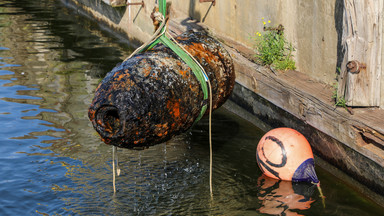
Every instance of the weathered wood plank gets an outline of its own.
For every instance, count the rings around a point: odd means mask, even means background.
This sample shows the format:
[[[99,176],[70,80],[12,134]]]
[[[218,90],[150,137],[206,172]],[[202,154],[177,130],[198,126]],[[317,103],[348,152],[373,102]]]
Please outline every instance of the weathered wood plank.
[[[338,95],[344,97],[348,106],[357,106],[361,107],[372,106],[380,106],[380,101],[381,61],[383,35],[382,28],[382,21],[383,1],[369,0],[344,0],[344,14],[343,27],[342,44],[344,55],[341,65]]]

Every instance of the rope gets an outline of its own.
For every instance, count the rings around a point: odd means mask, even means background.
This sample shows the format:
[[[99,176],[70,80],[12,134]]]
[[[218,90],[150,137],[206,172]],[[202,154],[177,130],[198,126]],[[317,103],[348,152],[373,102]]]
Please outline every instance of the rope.
[[[116,191],[116,175],[119,176],[120,176],[121,170],[119,167],[118,156],[117,152],[117,148],[116,146],[112,146],[112,161],[113,177],[113,190],[115,195]],[[116,170],[115,167],[115,156],[116,158]]]
[[[205,78],[208,85],[209,93],[209,137],[210,157],[210,167],[209,182],[210,192],[211,198],[213,198],[212,179],[212,170],[213,164],[212,166],[213,160],[212,141],[212,106],[213,102],[212,97],[212,87],[206,72],[204,68],[201,65],[185,48],[179,43],[174,39],[174,37],[167,32],[167,36],[173,40],[184,52],[188,54],[193,61],[198,65]]]
[[[209,181],[210,191],[211,199],[213,199],[212,179],[212,175],[213,159],[212,141],[212,88],[210,82],[208,81],[209,88],[210,94],[210,98],[209,115],[209,137],[210,155],[210,172]]]
[[[115,195],[116,191],[116,186],[115,182],[116,180],[115,165],[115,148],[117,147],[113,146],[112,147],[112,161],[113,177],[113,190]]]
[[[147,42],[143,44],[139,47],[127,57],[124,61],[126,61],[131,58],[131,57],[144,50],[148,48],[147,47],[154,43],[158,38],[162,36],[166,31],[165,25],[167,20],[163,18],[161,24],[159,27],[152,36]]]
[[[318,183],[310,182],[313,184],[317,186],[319,192],[319,196],[322,200],[323,208],[324,208],[326,207],[325,202],[325,198],[326,198],[323,194],[322,190],[320,186],[320,180]]]

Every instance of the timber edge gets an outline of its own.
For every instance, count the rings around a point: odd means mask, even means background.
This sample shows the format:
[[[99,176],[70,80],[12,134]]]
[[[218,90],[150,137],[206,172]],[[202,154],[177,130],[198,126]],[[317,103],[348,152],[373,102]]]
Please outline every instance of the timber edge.
[[[298,71],[275,71],[255,63],[253,57],[254,53],[251,47],[247,47],[222,35],[215,33],[214,29],[209,29],[201,23],[188,19],[172,19],[168,22],[170,34],[177,35],[187,30],[205,31],[222,42],[233,58],[236,74],[236,85],[231,97],[225,106],[233,112],[254,122],[262,129],[267,130],[278,127],[291,127],[302,133],[309,141],[315,154],[324,162],[320,166],[330,166],[338,171],[331,174],[348,175],[361,185],[358,190],[371,198],[384,207],[384,126],[381,122],[384,117],[384,110],[376,108],[363,108],[353,109],[353,115],[343,108],[336,108],[332,97],[333,87],[313,80],[308,76]],[[87,16],[97,20],[103,27],[116,33],[120,37],[127,38],[135,44],[138,44],[151,35],[133,26],[129,29],[123,28],[101,12],[89,6],[80,3],[81,0],[71,0],[72,4],[65,1],[67,6],[80,10]]]

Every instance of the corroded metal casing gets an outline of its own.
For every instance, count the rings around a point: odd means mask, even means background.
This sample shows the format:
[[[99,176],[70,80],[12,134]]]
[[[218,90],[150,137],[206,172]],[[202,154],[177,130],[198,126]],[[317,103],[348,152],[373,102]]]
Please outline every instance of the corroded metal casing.
[[[189,129],[198,117],[203,106],[210,102],[203,99],[203,93],[199,82],[188,65],[184,62],[170,49],[162,45],[158,45],[152,49],[134,56],[115,68],[107,74],[96,90],[95,96],[89,109],[89,117],[94,127],[105,143],[126,148],[143,147],[160,143],[168,140],[173,136]],[[202,33],[189,31],[175,38],[204,68],[212,84],[213,109],[217,108],[224,103],[232,91],[235,81],[235,75],[233,63],[229,54],[218,41]]]

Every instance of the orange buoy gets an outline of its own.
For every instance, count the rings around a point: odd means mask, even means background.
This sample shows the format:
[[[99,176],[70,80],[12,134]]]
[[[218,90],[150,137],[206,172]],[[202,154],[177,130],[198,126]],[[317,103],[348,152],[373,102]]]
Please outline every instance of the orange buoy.
[[[277,179],[298,182],[303,181],[315,183],[319,182],[314,169],[314,162],[312,150],[308,141],[302,134],[295,130],[290,128],[278,128],[270,131],[263,136],[259,142],[257,147],[256,156],[258,165],[265,175]]]

